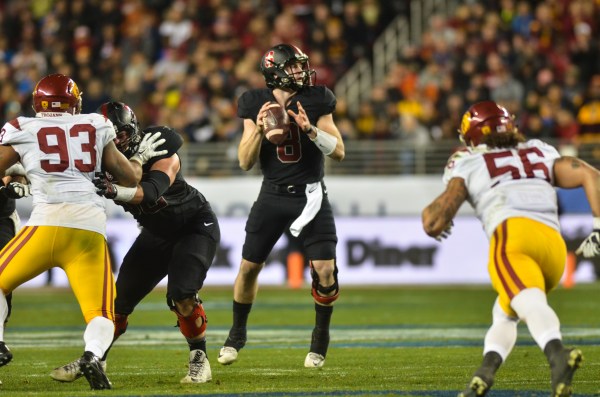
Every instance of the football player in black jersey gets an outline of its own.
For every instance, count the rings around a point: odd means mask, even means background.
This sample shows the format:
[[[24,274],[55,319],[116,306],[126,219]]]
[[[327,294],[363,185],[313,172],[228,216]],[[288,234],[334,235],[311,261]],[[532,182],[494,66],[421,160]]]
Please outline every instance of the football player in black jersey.
[[[1,179],[0,186],[0,249],[6,246],[20,228],[20,219],[16,210],[16,199],[18,199],[30,196],[30,187],[25,176],[26,174],[25,170],[21,164],[17,163],[9,168],[5,173],[5,177]],[[12,354],[5,343],[0,343],[0,362],[6,360]],[[6,295],[7,307],[7,315],[4,321],[5,327],[8,322],[12,309],[12,292]]]
[[[233,324],[218,357],[220,363],[226,365],[236,361],[239,351],[246,343],[248,317],[258,289],[257,278],[271,250],[286,228],[302,242],[309,262],[312,281],[312,293],[316,315],[310,348],[304,363],[305,367],[323,367],[329,343],[329,326],[334,303],[339,294],[336,262],[336,249],[337,237],[333,214],[323,181],[325,155],[336,161],[344,160],[344,143],[332,115],[336,105],[335,95],[325,86],[312,84],[314,70],[310,69],[308,56],[295,46],[288,44],[280,44],[271,48],[263,55],[260,67],[268,88],[248,90],[241,95],[238,102],[238,116],[243,118],[243,132],[238,152],[240,167],[247,172],[258,160],[264,177],[259,195],[251,210],[246,225],[246,235],[239,272],[235,281],[233,296]],[[267,109],[274,106],[285,107],[290,117],[290,129],[285,141],[276,146],[265,138],[263,124]]]
[[[117,295],[115,301],[115,332],[113,342],[126,331],[129,316],[137,305],[164,277],[168,276],[167,303],[176,316],[179,329],[188,342],[190,353],[188,374],[181,379],[181,383],[204,383],[211,380],[211,371],[206,352],[205,334],[207,318],[197,293],[202,287],[220,241],[220,230],[218,221],[208,202],[200,192],[186,182],[180,171],[181,165],[177,152],[183,142],[180,136],[171,128],[164,126],[150,127],[140,131],[136,116],[128,106],[119,102],[107,102],[97,110],[114,123],[117,136],[115,142],[120,151],[127,156],[132,155],[144,134],[159,132],[166,141],[160,148],[169,150],[167,154],[153,158],[143,168],[143,178],[136,188],[125,188],[105,174],[94,180],[98,193],[113,200],[133,215],[141,227],[141,232],[123,259],[116,283]],[[76,361],[53,370],[51,377],[60,381],[72,381],[81,376]],[[107,351],[101,362],[105,367]]]

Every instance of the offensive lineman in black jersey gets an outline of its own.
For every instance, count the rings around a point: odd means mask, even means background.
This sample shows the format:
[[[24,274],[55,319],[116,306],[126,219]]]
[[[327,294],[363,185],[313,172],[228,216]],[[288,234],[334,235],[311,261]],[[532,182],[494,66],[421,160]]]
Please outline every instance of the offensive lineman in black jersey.
[[[167,303],[177,317],[177,325],[189,344],[190,353],[188,374],[181,379],[181,383],[205,383],[212,379],[210,365],[207,357],[205,333],[207,318],[197,293],[202,287],[220,241],[220,230],[218,221],[208,202],[200,192],[186,182],[180,171],[180,160],[177,152],[183,142],[180,136],[171,128],[164,126],[150,127],[140,131],[136,116],[128,106],[119,102],[107,102],[96,111],[113,121],[117,135],[115,142],[120,151],[127,156],[134,153],[144,134],[159,132],[166,141],[160,148],[169,150],[167,154],[153,158],[143,168],[143,176],[139,186],[132,188],[122,187],[108,175],[102,175],[94,180],[98,194],[114,200],[135,218],[141,227],[141,232],[125,256],[116,281],[117,296],[115,300],[115,330],[113,344],[126,330],[129,316],[137,305],[164,277],[168,275]],[[76,361],[55,369],[51,374],[53,379],[69,382],[81,377]],[[105,367],[108,349],[101,362]]]
[[[312,280],[312,295],[315,303],[316,319],[309,352],[303,364],[307,367],[323,367],[329,343],[329,327],[334,301],[338,298],[339,290],[335,260],[337,237],[333,214],[324,184],[324,155],[338,161],[343,160],[345,153],[341,135],[334,122],[332,114],[336,105],[336,97],[326,86],[312,86],[313,71],[309,66],[308,56],[295,46],[287,44],[279,44],[268,50],[261,59],[261,70],[268,88],[249,90],[241,95],[238,102],[238,116],[244,119],[244,128],[238,152],[240,167],[247,171],[259,160],[264,178],[259,195],[251,210],[246,225],[246,235],[239,272],[234,284],[233,321],[228,337],[220,351],[218,361],[225,366],[237,360],[238,352],[246,343],[248,317],[258,289],[257,277],[273,247],[286,228],[303,243],[306,255],[309,260]],[[273,106],[283,106],[290,116],[290,131],[286,140],[277,146],[264,137],[263,122],[267,110]]]
[[[30,196],[30,187],[25,176],[26,174],[25,170],[21,164],[17,163],[6,170],[5,175],[0,181],[0,249],[7,245],[16,234],[20,227],[20,219],[16,209],[16,204],[15,200]],[[12,354],[4,342],[0,342],[0,362],[7,360],[10,356],[12,359]],[[4,321],[5,327],[8,322],[12,309],[12,292],[6,295],[7,307],[7,315]]]

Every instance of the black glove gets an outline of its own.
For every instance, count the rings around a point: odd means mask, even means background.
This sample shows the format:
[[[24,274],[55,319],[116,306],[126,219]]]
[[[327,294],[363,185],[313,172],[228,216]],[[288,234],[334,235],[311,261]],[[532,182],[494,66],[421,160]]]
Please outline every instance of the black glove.
[[[10,182],[8,185],[0,187],[0,193],[9,198],[14,199],[18,199],[30,196],[30,184],[24,184],[17,182]]]
[[[105,174],[101,172],[95,173],[95,177],[92,181],[96,188],[96,193],[100,196],[105,197],[109,199],[114,199],[117,194],[117,190],[116,185],[109,181]]]

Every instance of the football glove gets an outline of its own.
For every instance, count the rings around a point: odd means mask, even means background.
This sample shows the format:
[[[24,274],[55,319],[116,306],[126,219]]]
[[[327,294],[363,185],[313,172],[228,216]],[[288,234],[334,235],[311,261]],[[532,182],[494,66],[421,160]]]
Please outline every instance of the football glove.
[[[452,219],[448,224],[447,226],[439,235],[435,237],[435,241],[436,240],[440,242],[444,239],[446,239],[451,233],[451,232],[453,225],[454,225]]]
[[[105,174],[101,172],[97,172],[94,179],[92,181],[96,189],[96,194],[105,197],[109,199],[114,199],[117,195],[117,187],[113,183],[109,181]]]
[[[142,165],[146,164],[151,158],[163,155],[167,153],[167,150],[155,150],[166,141],[164,138],[160,138],[161,134],[160,132],[157,132],[153,134],[145,134],[139,146],[137,152],[129,159],[138,162]]]
[[[30,184],[24,184],[17,182],[10,182],[8,185],[0,187],[0,192],[7,197],[14,199],[18,199],[30,196]]]
[[[577,255],[581,255],[585,258],[591,258],[600,255],[600,217],[594,217],[593,222],[593,230],[587,238],[586,238],[575,252]]]

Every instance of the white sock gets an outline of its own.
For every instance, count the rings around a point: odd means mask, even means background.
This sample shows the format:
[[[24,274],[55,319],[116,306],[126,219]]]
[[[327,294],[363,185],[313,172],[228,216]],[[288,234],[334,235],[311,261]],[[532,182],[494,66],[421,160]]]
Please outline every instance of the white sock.
[[[84,333],[85,351],[89,351],[98,357],[102,357],[112,342],[114,334],[114,323],[110,320],[101,316],[97,316],[89,322]]]
[[[8,304],[5,296],[3,292],[1,290],[0,293],[0,341],[4,341],[4,323],[8,315]]]
[[[514,347],[517,339],[517,325],[519,320],[516,318],[508,316],[500,306],[497,298],[492,311],[493,321],[485,336],[483,355],[491,351],[496,352],[502,357],[503,362],[504,362]]]
[[[562,336],[560,330],[560,322],[558,317],[552,308],[548,305],[546,294],[538,288],[529,288],[522,291],[513,298],[511,302],[511,306],[517,313],[520,319],[526,323],[530,333],[535,341],[542,350],[550,340],[557,339],[562,340]]]

